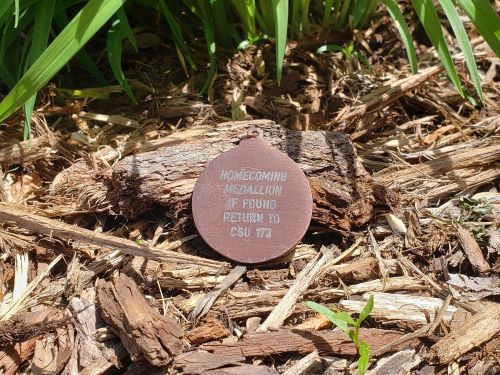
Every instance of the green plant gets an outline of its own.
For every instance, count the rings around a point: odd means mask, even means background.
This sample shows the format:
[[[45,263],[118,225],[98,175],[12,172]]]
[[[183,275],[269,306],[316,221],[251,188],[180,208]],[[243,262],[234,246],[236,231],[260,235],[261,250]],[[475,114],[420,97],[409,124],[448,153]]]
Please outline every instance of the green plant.
[[[373,309],[374,303],[373,296],[370,296],[366,304],[360,313],[357,319],[352,318],[351,315],[346,312],[332,310],[320,304],[310,301],[306,302],[306,305],[313,310],[325,316],[336,326],[346,333],[353,342],[357,349],[359,357],[358,362],[358,370],[360,374],[364,374],[368,366],[370,355],[370,346],[364,341],[360,340],[359,336],[359,332],[361,324],[369,315]]]
[[[347,66],[349,73],[354,73],[355,67],[359,67],[360,63],[361,63],[369,69],[371,69],[368,59],[359,51],[355,49],[355,44],[351,41],[344,46],[334,45],[336,44],[324,45],[317,49],[316,53],[323,53],[329,51],[337,52],[341,52],[343,56],[347,62]]]
[[[46,47],[54,15],[63,18],[67,7],[78,2],[74,1],[34,1],[4,0],[0,6],[0,23],[3,29],[2,39],[0,43],[0,78],[12,89],[0,104],[0,119],[1,121],[23,105],[26,118],[25,125],[25,139],[30,137],[30,122],[35,100],[35,95],[72,57],[76,55],[93,35],[113,16],[126,0],[89,0],[52,42]],[[33,22],[32,28],[26,28]],[[120,56],[116,56],[116,62]]]
[[[461,197],[458,202],[459,206],[466,215],[467,216],[472,216],[476,219],[480,219],[483,216],[491,213],[493,209],[493,205],[483,199],[476,199],[469,197]]]
[[[279,85],[282,76],[287,37],[299,38],[308,33],[312,22],[343,33],[356,28],[364,28],[375,12],[378,4],[383,4],[395,22],[406,49],[412,71],[417,73],[417,57],[409,29],[397,0],[181,0],[174,1],[154,0],[1,0],[0,5],[0,79],[10,91],[0,104],[0,122],[23,105],[25,116],[25,139],[30,137],[30,125],[37,92],[74,57],[100,85],[108,85],[106,79],[84,46],[106,24],[107,57],[113,75],[133,103],[135,98],[122,70],[122,41],[127,38],[135,49],[134,29],[130,26],[128,17],[135,15],[127,9],[144,8],[161,15],[177,50],[180,62],[186,72],[200,69],[187,42],[203,36],[207,47],[209,62],[206,79],[200,91],[201,95],[208,91],[215,77],[219,47],[234,48],[253,44],[264,38],[274,38],[276,47],[276,72]],[[500,19],[488,1],[470,0],[412,0],[412,5],[452,82],[463,97],[469,96],[461,84],[453,60],[442,31],[442,25],[449,25],[462,52],[478,97],[483,100],[479,77],[472,50],[459,11],[466,14],[496,54],[500,57]],[[444,12],[445,20],[438,18],[440,9]]]

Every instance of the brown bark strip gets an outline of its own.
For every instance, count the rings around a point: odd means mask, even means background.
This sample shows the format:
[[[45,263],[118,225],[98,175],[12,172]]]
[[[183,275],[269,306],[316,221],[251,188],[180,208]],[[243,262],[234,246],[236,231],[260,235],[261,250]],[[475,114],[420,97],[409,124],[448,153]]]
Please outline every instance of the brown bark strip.
[[[182,369],[183,373],[192,374],[200,374],[205,371],[219,368],[230,365],[237,366],[246,359],[244,357],[236,355],[219,355],[201,351],[193,351],[191,352],[184,353],[176,357],[174,361],[174,368]]]
[[[489,264],[485,260],[480,248],[473,236],[470,233],[470,232],[461,226],[458,226],[457,230],[458,238],[467,257],[475,270],[480,273],[489,272],[490,268]]]
[[[342,332],[321,332],[294,330],[280,330],[273,332],[267,332],[255,334],[247,336],[241,341],[234,344],[207,344],[202,346],[202,349],[212,352],[216,354],[225,355],[243,356],[246,358],[275,355],[285,353],[298,353],[305,354],[310,353],[316,350],[322,355],[340,355],[347,356],[354,355],[358,352],[351,340]],[[360,337],[369,344],[372,351],[376,351],[384,345],[397,339],[403,335],[394,331],[378,329],[362,329],[360,331]],[[395,350],[400,349],[397,346]]]
[[[432,361],[444,364],[447,364],[458,358],[472,349],[477,347],[489,340],[500,331],[500,304],[491,304],[479,313],[473,316],[463,324],[438,341],[431,349],[429,357]]]
[[[76,240],[96,246],[120,251],[127,254],[163,261],[184,263],[224,267],[226,263],[214,261],[196,256],[184,254],[172,251],[174,248],[178,247],[184,242],[196,237],[197,235],[189,236],[173,244],[170,250],[160,250],[150,246],[137,243],[123,238],[115,237],[102,233],[96,232],[56,220],[33,214],[24,210],[10,206],[4,205],[0,205],[0,221],[10,221],[32,232],[38,233],[67,240]]]
[[[132,279],[124,274],[120,274],[111,281],[100,280],[97,285],[97,296],[102,312],[102,317],[112,328],[115,333],[120,339],[134,361],[142,357],[155,366],[162,366],[170,362],[171,357],[181,353],[183,332],[182,328],[175,320],[160,314],[150,306]]]
[[[111,207],[115,211],[125,215],[132,215],[148,209],[153,205],[164,205],[172,216],[184,205],[188,204],[195,181],[206,164],[223,152],[235,147],[251,126],[259,126],[264,132],[264,138],[274,147],[290,156],[303,169],[310,183],[314,201],[313,218],[316,222],[335,230],[348,231],[351,227],[363,225],[371,218],[373,210],[373,200],[371,178],[358,160],[356,150],[347,136],[338,132],[322,131],[298,132],[283,128],[269,120],[258,120],[223,123],[201,134],[191,131],[192,137],[182,137],[183,132],[178,133],[179,142],[156,150],[125,157],[110,169],[77,182],[61,178],[54,179],[62,183],[50,188],[63,198],[76,200],[81,210],[88,211],[94,209],[86,203],[99,197],[100,207]]]

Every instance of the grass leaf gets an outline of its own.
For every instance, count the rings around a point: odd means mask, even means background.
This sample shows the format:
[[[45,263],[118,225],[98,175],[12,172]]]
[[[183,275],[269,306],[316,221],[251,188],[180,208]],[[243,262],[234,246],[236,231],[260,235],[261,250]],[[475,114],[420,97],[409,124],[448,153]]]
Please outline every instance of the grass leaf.
[[[0,3],[0,21],[7,15],[9,10],[14,2],[14,0],[2,0]]]
[[[490,2],[486,0],[457,0],[458,5],[462,8],[474,24],[484,39],[495,53],[496,55],[500,57],[500,18],[491,6]]]
[[[109,63],[115,77],[122,87],[125,92],[133,103],[137,105],[137,101],[125,77],[121,66],[122,54],[122,42],[125,38],[129,38],[131,32],[132,36],[131,44],[136,48],[135,39],[129,25],[128,26],[128,21],[124,21],[123,16],[127,17],[122,13],[120,18],[119,11],[118,10],[117,16],[107,34],[107,54]]]
[[[365,374],[365,373],[367,369],[370,357],[370,348],[368,344],[366,342],[362,341],[359,346],[358,348],[359,358],[357,363],[358,367],[358,370],[360,374]]]
[[[331,17],[333,2],[333,0],[325,0],[324,5],[323,20],[323,24],[325,25],[329,25],[331,22]]]
[[[123,7],[121,7],[116,13],[117,18],[120,20],[120,23],[123,36],[127,39],[128,39],[135,52],[138,53],[138,48],[134,33],[132,29],[129,24],[127,16]]]
[[[255,10],[255,18],[258,24],[261,31],[270,36],[273,36],[275,32],[275,28],[274,3],[268,0],[258,0],[258,6]]]
[[[158,4],[160,11],[163,15],[172,33],[172,38],[178,50],[180,50],[185,59],[190,65],[192,69],[196,70],[196,65],[187,48],[186,44],[182,35],[182,31],[178,23],[173,16],[165,0],[159,0]]]
[[[368,300],[362,311],[360,313],[359,317],[357,321],[359,325],[367,318],[372,311],[374,306],[374,299],[373,295],[371,295]]]
[[[340,13],[338,19],[338,24],[337,28],[343,29],[347,27],[349,19],[350,10],[351,4],[351,0],[342,0],[342,5],[340,9]]]
[[[56,0],[45,0],[37,3],[35,9],[35,16],[34,25],[32,30],[31,45],[26,62],[26,71],[36,61],[46,48],[48,42]],[[25,140],[27,139],[31,139],[31,123],[33,111],[36,100],[36,91],[24,104],[24,115],[25,113],[24,130],[23,135]]]
[[[216,30],[215,34],[217,39],[222,46],[226,48],[233,48],[233,40],[238,44],[241,40],[233,24],[228,20],[227,5],[223,0],[210,0],[210,6],[214,21],[215,30]]]
[[[288,21],[288,0],[272,0],[273,10],[274,8],[275,32],[275,36],[276,44],[275,48],[276,52],[276,59],[277,79],[278,85],[280,85],[282,76],[284,58],[285,54],[287,37]]]
[[[436,50],[440,59],[452,82],[462,97],[466,97],[462,87],[446,42],[440,24],[436,9],[431,0],[412,0],[413,6],[428,36]]]
[[[410,31],[408,27],[405,19],[400,9],[395,0],[382,0],[387,9],[389,14],[394,21],[397,28],[400,34],[406,50],[411,69],[413,74],[416,74],[418,71],[418,66],[417,59],[412,37]]]
[[[472,82],[481,101],[484,101],[479,74],[477,68],[472,48],[471,46],[464,27],[459,17],[458,13],[452,0],[439,0],[442,7],[450,23],[464,56],[471,78]]]
[[[313,310],[323,315],[329,319],[334,325],[338,327],[344,332],[348,335],[349,329],[348,324],[346,320],[344,315],[338,316],[339,313],[336,313],[325,306],[311,301],[306,301],[306,305]]]
[[[119,85],[113,85],[111,86],[102,87],[79,89],[74,89],[56,88],[55,91],[69,95],[76,98],[89,98],[97,100],[98,99],[109,99],[112,93],[119,93],[123,91],[123,87]]]
[[[15,8],[15,22],[14,27],[17,28],[18,26],[19,19],[20,13],[20,7],[19,0],[14,0]]]
[[[3,120],[17,109],[30,97],[44,86],[87,42],[112,16],[123,4],[127,0],[109,0],[105,1],[97,0],[90,0],[65,28],[52,42],[4,99],[0,104],[0,121]]]
[[[80,65],[98,81],[98,83],[104,86],[108,85],[108,82],[102,73],[99,69],[96,64],[85,50],[83,47],[75,56]],[[63,30],[66,25],[70,22],[69,18],[65,10],[59,10],[54,16],[55,21],[60,30]]]
[[[248,40],[253,40],[257,38],[256,23],[255,25],[256,17],[256,11],[255,0],[231,0],[231,3],[236,11],[243,26],[246,35],[244,36]]]
[[[338,45],[332,44],[328,44],[330,45],[324,45],[319,47],[316,51],[318,54],[330,51],[339,52],[340,52],[344,53],[345,49],[344,47]]]

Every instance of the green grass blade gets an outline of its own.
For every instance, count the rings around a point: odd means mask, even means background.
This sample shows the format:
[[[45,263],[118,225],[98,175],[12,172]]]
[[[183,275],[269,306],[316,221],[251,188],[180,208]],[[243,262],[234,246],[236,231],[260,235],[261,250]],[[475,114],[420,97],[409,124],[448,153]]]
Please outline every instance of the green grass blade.
[[[36,4],[35,11],[35,19],[32,31],[31,44],[26,63],[28,70],[43,52],[46,48],[51,28],[52,21],[56,0],[47,0]],[[33,111],[36,100],[36,91],[24,104],[24,112],[25,116],[24,129],[24,139],[31,139],[31,123]]]
[[[256,23],[255,25],[256,17],[256,9],[255,0],[231,0],[231,4],[236,11],[243,26],[247,40],[251,41],[257,38]]]
[[[481,101],[484,102],[480,79],[475,60],[472,48],[471,46],[464,27],[460,19],[454,4],[451,0],[439,0],[442,7],[450,23],[464,56],[471,78],[472,82]]]
[[[376,9],[376,7],[379,1],[377,0],[368,0],[363,10],[361,18],[352,25],[356,28],[363,28],[368,20],[374,13]]]
[[[8,12],[14,2],[14,0],[2,0],[2,2],[0,2],[0,24],[4,17],[8,15]]]
[[[339,20],[341,9],[341,0],[334,0],[334,12],[330,20],[330,25],[332,25],[335,30],[338,30],[340,28],[339,25]]]
[[[351,5],[351,0],[343,0],[338,20],[338,28],[343,29],[347,27],[348,23],[348,17],[350,12],[349,12]]]
[[[450,79],[462,97],[466,97],[462,87],[451,56],[442,31],[436,9],[431,0],[412,0],[413,6],[428,36],[436,50],[441,61]]]
[[[214,20],[212,15],[211,10],[205,0],[198,0],[196,10],[199,16],[203,23],[203,29],[205,37],[209,55],[210,65],[207,77],[203,86],[200,92],[200,95],[204,95],[208,90],[212,84],[216,71],[217,66],[216,55],[217,50],[216,46]]]
[[[292,11],[290,25],[290,33],[292,39],[298,39],[303,34],[308,33],[309,29],[309,12],[310,0],[292,0]]]
[[[416,74],[418,71],[418,66],[417,59],[412,37],[410,31],[408,27],[405,19],[400,9],[395,0],[382,0],[387,9],[389,14],[394,21],[405,47],[410,65],[413,74]]]
[[[290,37],[293,39],[298,39],[300,34],[300,27],[301,9],[300,9],[302,1],[300,0],[291,0],[291,4],[292,12],[291,10],[290,32]]]
[[[495,53],[496,55],[500,57],[500,18],[491,6],[488,0],[457,0],[458,5],[463,9],[490,47]]]
[[[316,51],[316,53],[320,54],[325,52],[332,51],[336,52],[340,52],[344,53],[344,47],[338,45],[332,44],[328,44],[330,45],[324,45],[319,47]]]
[[[227,10],[228,10],[226,1],[221,0],[210,0],[210,6],[213,17],[214,18],[215,34],[218,41],[223,47],[228,48],[232,48],[234,44],[238,44],[241,40],[241,39],[233,24],[229,20]]]
[[[256,7],[255,17],[261,31],[270,36],[274,36],[275,28],[274,5],[272,1],[266,0],[259,0],[257,9]]]
[[[15,22],[14,27],[17,28],[18,26],[19,19],[20,13],[20,7],[19,0],[14,0],[15,6]]]
[[[91,88],[77,89],[72,89],[58,88],[60,87],[55,88],[55,91],[69,95],[76,98],[106,99],[110,98],[111,94],[115,93],[119,93],[123,92],[123,87],[120,85],[111,85],[113,86]]]
[[[371,0],[356,0],[358,1],[354,1],[349,17],[353,18],[352,19],[352,27],[356,29],[364,17],[365,13],[370,7]]]
[[[0,104],[0,122],[11,114],[25,102],[30,97],[44,86],[88,41],[112,16],[124,3],[127,0],[90,0],[76,16],[71,21],[68,25],[52,42]]]
[[[162,13],[172,33],[172,38],[177,48],[177,49],[181,51],[184,58],[190,65],[192,69],[196,70],[196,65],[193,60],[189,51],[186,46],[186,44],[182,35],[182,31],[177,21],[176,21],[165,0],[160,0],[158,3],[160,12]]]
[[[333,7],[333,0],[325,0],[324,5],[323,20],[323,24],[325,25],[329,25],[331,21],[332,5]]]
[[[275,32],[275,36],[276,44],[275,48],[276,54],[276,61],[277,79],[278,85],[280,85],[282,76],[284,58],[285,54],[287,37],[288,19],[288,0],[272,0],[273,10],[274,8]]]
[[[130,26],[127,16],[123,7],[121,7],[116,13],[116,15],[120,22],[120,26],[122,31],[123,36],[127,39],[128,39],[135,52],[138,53],[138,48],[134,33]]]
[[[108,82],[102,73],[99,69],[96,64],[85,50],[83,47],[75,56],[80,65],[93,77],[97,80],[98,83],[104,86],[108,86]],[[56,23],[60,30],[63,30],[70,21],[66,11],[60,10],[53,16]]]
[[[137,105],[137,101],[125,77],[121,66],[122,52],[122,41],[129,36],[129,32],[126,26],[131,31],[127,20],[124,24],[123,18],[119,16],[117,11],[117,16],[107,34],[107,53],[110,66],[115,77],[122,87],[125,92],[133,103]],[[135,44],[135,39],[132,32],[132,37]],[[134,45],[131,40],[131,44]]]

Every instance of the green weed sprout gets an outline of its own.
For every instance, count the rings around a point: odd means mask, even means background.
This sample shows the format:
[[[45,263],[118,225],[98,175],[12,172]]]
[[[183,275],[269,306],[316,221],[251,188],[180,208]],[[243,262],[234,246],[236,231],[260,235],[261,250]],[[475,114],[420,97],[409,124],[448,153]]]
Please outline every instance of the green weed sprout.
[[[361,324],[369,315],[373,309],[374,303],[373,296],[370,296],[366,304],[359,315],[358,319],[353,319],[349,313],[342,311],[338,311],[332,310],[325,306],[311,301],[307,301],[306,305],[313,310],[325,316],[336,326],[346,333],[356,346],[359,356],[357,364],[358,364],[358,370],[361,375],[365,373],[369,362],[370,354],[370,348],[368,343],[359,339],[359,331]]]

